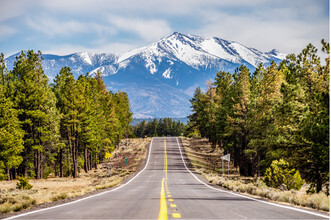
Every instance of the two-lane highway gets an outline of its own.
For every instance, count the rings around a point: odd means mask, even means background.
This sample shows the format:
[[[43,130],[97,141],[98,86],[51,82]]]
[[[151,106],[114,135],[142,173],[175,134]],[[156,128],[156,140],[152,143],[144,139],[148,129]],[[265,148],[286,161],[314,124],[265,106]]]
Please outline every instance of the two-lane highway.
[[[328,216],[315,212],[308,211],[261,201],[211,187],[202,182],[188,170],[184,162],[179,142],[177,138],[173,137],[165,138],[153,138],[150,147],[149,156],[145,168],[127,183],[116,188],[103,193],[69,203],[16,216],[12,218],[39,219],[165,219],[169,218],[186,219],[320,219],[328,218]]]

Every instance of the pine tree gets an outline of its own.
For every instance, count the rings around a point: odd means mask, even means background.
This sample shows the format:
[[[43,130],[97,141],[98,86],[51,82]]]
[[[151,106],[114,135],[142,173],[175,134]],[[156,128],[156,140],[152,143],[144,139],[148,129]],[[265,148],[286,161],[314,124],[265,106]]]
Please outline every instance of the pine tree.
[[[57,120],[49,115],[49,111],[55,111],[55,106],[54,97],[48,83],[48,77],[43,73],[42,64],[41,52],[35,53],[31,50],[26,53],[22,52],[16,59],[13,71],[14,85],[15,89],[14,96],[15,107],[19,110],[19,118],[25,131],[24,142],[23,162],[21,165],[21,171],[26,177],[28,174],[37,178],[42,178],[42,164],[45,160],[44,150],[49,147],[49,143],[56,138],[53,127],[49,125],[57,123],[51,120]]]
[[[10,169],[16,169],[23,160],[20,154],[23,150],[23,140],[24,132],[21,128],[18,118],[18,112],[14,108],[13,103],[8,96],[9,92],[8,90],[10,81],[8,79],[10,74],[5,67],[4,56],[2,53],[0,56],[0,180],[5,178],[5,173],[7,173],[7,180],[13,179],[13,176],[10,175]]]
[[[61,134],[62,140],[66,140],[68,147],[67,151],[68,155],[67,154],[68,163],[69,167],[68,172],[72,174],[74,178],[78,177],[78,161],[80,142],[80,133],[81,127],[84,108],[85,101],[84,96],[85,91],[83,86],[81,84],[77,84],[69,67],[65,67],[61,69],[60,73],[55,80],[55,84],[53,89],[58,99],[57,105],[61,113]],[[72,163],[72,168],[71,166],[70,159]]]
[[[157,137],[158,135],[158,128],[159,124],[156,118],[155,117],[152,123],[150,123],[149,130],[149,135],[153,137]]]
[[[320,65],[319,57],[316,54],[317,50],[312,45],[308,45],[306,49],[296,57],[293,55],[288,56],[286,60],[281,64],[281,68],[285,75],[286,83],[282,85],[281,89],[283,100],[277,108],[276,116],[277,138],[277,145],[268,154],[269,162],[274,159],[283,157],[288,159],[291,164],[300,170],[300,172],[307,181],[312,182],[318,192],[322,189],[322,185],[328,180],[329,172],[329,84],[324,80],[329,79],[329,70]],[[328,57],[326,61],[326,66],[328,66]],[[327,43],[324,48],[328,48]]]
[[[297,57],[297,70],[301,76],[299,82],[305,91],[305,103],[307,103],[307,107],[304,112],[301,130],[302,134],[306,140],[306,145],[302,150],[310,156],[307,159],[300,163],[303,174],[306,179],[315,183],[317,192],[321,190],[324,182],[328,181],[329,167],[329,85],[325,80],[329,79],[329,70],[322,66],[321,68],[320,59],[317,55],[317,49],[309,44]],[[329,52],[327,48],[329,47],[328,44],[324,44],[323,49],[325,52]],[[328,63],[328,58],[325,62]],[[326,64],[327,67],[330,64]]]
[[[228,115],[232,115],[233,109],[232,111],[233,105],[234,105],[232,96],[233,94],[233,89],[232,82],[233,84],[233,79],[230,73],[221,71],[216,74],[216,76],[214,84],[216,87],[216,100],[217,104],[216,108],[216,137],[219,147],[223,148],[229,145],[225,144],[230,141],[225,136],[226,131],[225,129],[227,125],[227,117]],[[224,149],[225,151],[229,151],[231,149]],[[235,162],[237,166],[237,158]]]
[[[59,112],[60,122],[60,143],[57,144],[59,167],[60,172],[60,177],[63,177],[65,172],[67,175],[72,172],[71,162],[71,154],[70,152],[71,146],[69,146],[69,134],[68,129],[65,125],[66,121],[64,116],[68,114],[69,109],[68,108],[68,104],[69,100],[65,95],[65,91],[70,89],[70,84],[68,87],[68,82],[73,80],[73,75],[69,67],[63,67],[58,74],[55,79],[52,88],[54,92],[57,99],[56,106]],[[67,160],[66,167],[64,164]],[[64,171],[64,167],[67,169]]]
[[[207,91],[204,97],[204,102],[205,102],[204,106],[205,108],[204,112],[207,113],[203,116],[205,116],[206,123],[205,124],[206,136],[212,144],[212,147],[215,148],[216,146],[216,134],[217,136],[216,129],[216,114],[217,106],[216,108],[217,103],[216,96],[216,90],[213,86],[212,80],[208,81],[207,82]]]
[[[261,160],[264,160],[266,154],[275,143],[275,134],[276,130],[275,123],[275,118],[276,106],[281,102],[282,96],[280,91],[281,85],[285,82],[283,73],[279,70],[276,63],[272,62],[271,66],[265,70],[261,68],[257,70],[255,82],[257,84],[254,89],[256,94],[252,97],[251,104],[250,120],[249,124],[250,128],[250,133],[248,149],[244,152],[251,159],[254,168],[253,172],[259,175],[260,168],[259,168]],[[267,166],[262,167],[263,170],[271,164]]]
[[[249,71],[246,66],[241,66],[238,70],[238,77],[235,77],[234,91],[235,97],[234,96],[235,103],[233,106],[233,116],[228,116],[227,121],[228,121],[226,129],[227,131],[226,137],[232,138],[232,143],[229,143],[235,156],[239,159],[239,163],[240,173],[245,176],[252,175],[252,168],[251,163],[247,157],[244,153],[247,148],[249,139],[248,140],[249,133],[248,120],[250,100],[250,75]]]
[[[201,135],[201,136],[206,137],[206,132],[207,134],[206,127],[206,115],[205,109],[206,101],[205,94],[201,91],[200,87],[196,88],[196,89],[192,99],[190,100],[193,114],[189,116],[190,124],[188,129],[192,130],[196,129],[200,131]]]

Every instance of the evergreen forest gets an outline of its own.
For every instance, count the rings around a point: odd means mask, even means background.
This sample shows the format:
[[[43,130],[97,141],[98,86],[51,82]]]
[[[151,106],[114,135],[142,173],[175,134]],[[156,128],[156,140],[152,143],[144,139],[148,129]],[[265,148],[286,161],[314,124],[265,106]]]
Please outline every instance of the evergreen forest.
[[[329,44],[322,39],[322,50],[327,58],[322,60],[317,54],[317,50],[311,43],[298,55],[290,54],[280,64],[272,63],[268,68],[261,65],[252,73],[245,66],[241,66],[232,74],[222,71],[217,73],[214,81],[207,82],[208,89],[204,93],[199,87],[195,91],[194,96],[191,100],[193,114],[189,116],[189,137],[207,137],[212,144],[214,148],[218,147],[226,153],[230,153],[236,167],[239,167],[240,174],[244,176],[263,176],[267,169],[273,161],[282,159],[294,169],[298,169],[304,180],[311,184],[311,191],[321,191],[323,185],[328,185],[329,177],[329,75],[330,68]]]
[[[183,122],[173,120],[172,118],[165,118],[157,120],[156,118],[152,121],[148,121],[150,122],[143,121],[139,123],[135,126],[133,128],[133,134],[137,137],[143,138],[144,137],[148,136],[148,137],[169,136],[183,136],[186,131],[186,127]]]
[[[0,179],[15,179],[20,176],[33,177],[37,179],[46,178],[51,174],[62,177],[71,176],[76,178],[82,168],[87,172],[96,167],[98,163],[103,161],[105,153],[113,151],[122,138],[127,137],[132,116],[129,106],[129,101],[126,93],[122,92],[113,93],[107,90],[100,72],[95,73],[92,77],[88,73],[75,78],[69,67],[63,67],[55,78],[54,82],[50,83],[42,68],[42,55],[40,51],[36,53],[32,50],[20,53],[16,58],[13,70],[9,71],[6,67],[3,53],[0,57]]]

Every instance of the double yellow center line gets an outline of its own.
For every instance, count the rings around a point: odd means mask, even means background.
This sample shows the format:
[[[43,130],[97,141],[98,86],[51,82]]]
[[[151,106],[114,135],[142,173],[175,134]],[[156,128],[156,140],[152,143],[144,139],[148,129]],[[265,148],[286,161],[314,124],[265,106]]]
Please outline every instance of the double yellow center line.
[[[163,177],[161,189],[160,204],[160,209],[158,218],[159,220],[163,219],[166,220],[168,216],[167,213],[167,207],[165,195],[164,184],[164,180],[165,180]]]
[[[167,181],[167,157],[166,140],[164,140],[164,166],[165,178],[162,179],[161,189],[160,198],[160,209],[158,219],[161,220],[161,219],[166,220],[168,219],[168,215],[167,210],[168,210],[167,203],[167,196],[169,201],[172,213],[172,218],[181,218],[181,215],[178,213],[173,211],[177,211],[177,205],[175,204],[173,199],[168,188]],[[165,187],[166,189],[166,194],[165,191]]]

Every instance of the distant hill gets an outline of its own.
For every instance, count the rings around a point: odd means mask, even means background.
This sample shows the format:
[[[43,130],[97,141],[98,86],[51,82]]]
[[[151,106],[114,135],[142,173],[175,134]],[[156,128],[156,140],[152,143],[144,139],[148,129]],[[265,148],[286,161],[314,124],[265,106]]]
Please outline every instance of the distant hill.
[[[144,119],[142,118],[140,119],[134,118],[132,122],[131,123],[132,126],[134,126],[143,121],[148,122],[150,122],[154,120],[154,118],[148,118]],[[173,121],[179,121],[185,124],[186,125],[187,125],[188,119],[189,118],[172,118]],[[159,121],[161,119],[159,118],[155,118]]]

